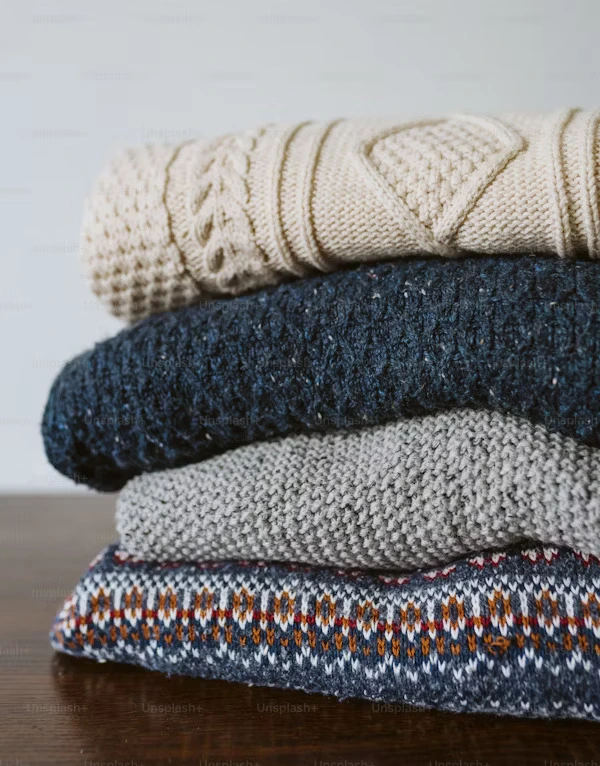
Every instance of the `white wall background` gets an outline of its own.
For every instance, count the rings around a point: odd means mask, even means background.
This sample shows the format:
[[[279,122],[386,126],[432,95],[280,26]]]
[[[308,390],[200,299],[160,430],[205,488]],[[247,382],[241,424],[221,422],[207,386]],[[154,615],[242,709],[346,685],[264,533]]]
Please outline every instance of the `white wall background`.
[[[0,169],[0,229],[2,233],[0,295],[1,372],[0,377],[0,491],[61,491],[73,487],[45,462],[38,425],[51,381],[68,358],[120,328],[97,304],[81,278],[77,254],[82,198],[108,155],[118,147],[145,142],[170,142],[252,127],[260,122],[372,114],[416,116],[458,111],[548,110],[567,105],[598,106],[600,101],[600,0],[298,0],[294,3],[275,0],[53,0],[49,2],[1,0],[0,67],[2,162]]]

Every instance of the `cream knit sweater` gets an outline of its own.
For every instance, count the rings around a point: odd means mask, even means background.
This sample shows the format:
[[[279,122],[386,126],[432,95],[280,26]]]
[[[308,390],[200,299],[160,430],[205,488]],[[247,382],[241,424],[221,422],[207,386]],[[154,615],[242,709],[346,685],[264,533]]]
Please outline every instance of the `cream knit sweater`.
[[[291,125],[270,125],[242,134],[188,142],[178,146],[151,146],[127,151],[115,159],[100,177],[86,205],[82,239],[83,256],[95,292],[114,314],[129,320],[210,297],[235,295],[286,280],[355,263],[420,254],[450,257],[465,253],[553,253],[566,257],[600,257],[600,113],[568,110],[553,114],[510,114],[498,118],[461,115],[406,123],[377,120],[349,120]]]

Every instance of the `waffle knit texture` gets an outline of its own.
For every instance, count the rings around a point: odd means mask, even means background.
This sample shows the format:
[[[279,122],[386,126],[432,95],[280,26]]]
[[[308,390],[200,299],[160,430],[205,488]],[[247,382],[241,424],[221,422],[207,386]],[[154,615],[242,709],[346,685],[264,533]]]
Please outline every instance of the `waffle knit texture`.
[[[455,260],[411,260],[373,266],[299,281],[241,298],[159,314],[130,327],[69,363],[54,382],[43,418],[44,445],[50,462],[63,474],[102,490],[116,490],[137,474],[195,462],[241,444],[306,431],[377,424],[406,415],[477,405],[526,417],[558,432],[597,446],[600,433],[600,315],[600,268],[591,262],[523,257]]]
[[[245,446],[191,466],[140,476],[128,482],[117,501],[117,526],[121,549],[147,560],[270,560],[318,565],[406,571],[449,562],[474,551],[506,547],[525,540],[572,547],[600,556],[600,452],[514,417],[482,411],[462,410],[400,421],[382,426],[323,434],[301,435]]]
[[[552,114],[509,114],[498,118],[463,115],[410,122],[371,119],[265,126],[242,134],[187,142],[179,146],[152,146],[126,151],[114,159],[100,176],[85,206],[81,253],[94,291],[113,314],[130,320],[213,296],[236,295],[293,278],[360,262],[422,254],[451,257],[461,253],[501,254],[524,252],[596,257],[600,256],[600,114],[571,109]]]
[[[398,577],[263,564],[151,564],[130,558],[111,546],[95,561],[58,614],[50,636],[53,648],[72,655],[134,664],[168,673],[320,692],[345,698],[357,697],[453,711],[483,712],[535,717],[600,719],[600,561],[565,548],[511,550],[464,559],[440,571],[422,571],[412,576]]]

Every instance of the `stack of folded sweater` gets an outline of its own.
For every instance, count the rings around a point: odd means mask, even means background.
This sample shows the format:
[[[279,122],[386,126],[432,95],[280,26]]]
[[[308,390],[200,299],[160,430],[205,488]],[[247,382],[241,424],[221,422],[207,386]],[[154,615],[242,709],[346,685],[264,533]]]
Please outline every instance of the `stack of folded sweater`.
[[[169,673],[224,679],[461,711],[600,719],[600,313],[600,114],[570,110],[551,115],[460,116],[406,123],[359,120],[269,126],[241,135],[129,151],[117,158],[99,180],[87,204],[82,244],[93,290],[114,314],[133,324],[67,364],[52,387],[42,424],[47,455],[59,472],[99,490],[120,490],[116,513],[119,542],[99,555],[59,612],[51,634],[53,647],[68,654],[132,663]]]

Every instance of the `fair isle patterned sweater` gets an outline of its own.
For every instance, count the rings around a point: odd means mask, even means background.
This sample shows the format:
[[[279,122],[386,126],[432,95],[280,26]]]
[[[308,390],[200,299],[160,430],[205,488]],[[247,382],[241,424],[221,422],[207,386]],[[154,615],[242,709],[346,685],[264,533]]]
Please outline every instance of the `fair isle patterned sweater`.
[[[423,571],[404,577],[258,563],[191,564],[187,563],[148,563],[126,556],[115,546],[107,548],[88,570],[57,616],[50,638],[55,650],[78,656],[129,663],[168,673],[306,690],[344,697],[357,697],[452,711],[488,712],[531,717],[600,719],[600,560],[563,548],[514,549],[467,558],[438,571]]]
[[[462,115],[414,121],[370,119],[265,126],[240,134],[187,142],[178,146],[149,146],[124,152],[113,160],[96,183],[86,206],[82,236],[82,255],[94,292],[114,315],[130,320],[213,296],[236,295],[294,278],[356,264],[416,254],[449,257],[465,253],[496,255],[523,252],[596,257],[600,256],[600,113],[572,109],[552,114],[511,114],[493,118]]]

